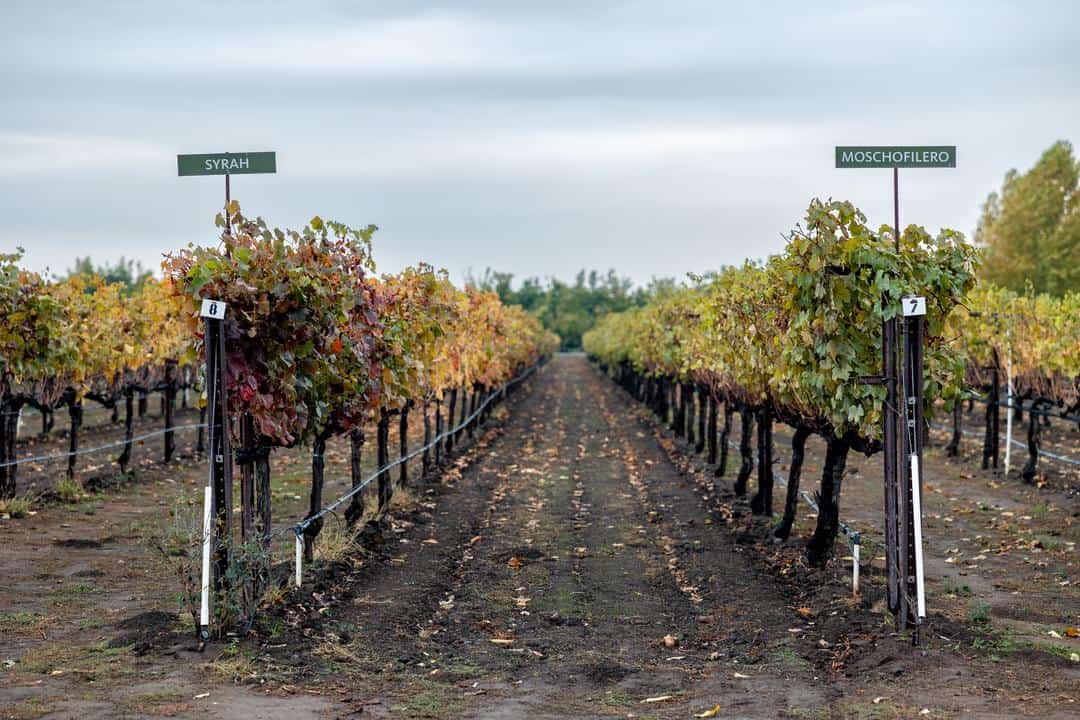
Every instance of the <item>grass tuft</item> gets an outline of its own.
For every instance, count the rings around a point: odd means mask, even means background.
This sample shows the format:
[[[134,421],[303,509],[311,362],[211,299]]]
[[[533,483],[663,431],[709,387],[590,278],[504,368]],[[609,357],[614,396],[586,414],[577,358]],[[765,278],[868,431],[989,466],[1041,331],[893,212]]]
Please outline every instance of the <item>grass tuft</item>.
[[[7,516],[14,519],[18,519],[26,517],[31,511],[33,506],[32,501],[28,498],[12,498],[0,500],[0,516]]]

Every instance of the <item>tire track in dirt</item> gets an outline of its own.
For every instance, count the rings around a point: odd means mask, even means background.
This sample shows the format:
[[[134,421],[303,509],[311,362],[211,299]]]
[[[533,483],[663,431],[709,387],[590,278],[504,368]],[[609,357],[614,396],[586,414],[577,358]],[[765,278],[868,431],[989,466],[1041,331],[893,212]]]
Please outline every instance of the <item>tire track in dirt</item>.
[[[803,542],[812,529],[812,515],[800,505],[797,529],[789,543],[769,542],[766,518],[750,517],[745,498],[734,498],[725,481],[714,480],[713,467],[627,395],[619,391],[620,401],[648,434],[655,437],[669,460],[692,477],[700,499],[737,533],[738,542],[754,548],[760,563],[800,581],[792,596],[815,610],[819,627],[797,636],[822,643],[821,654],[835,653],[837,664],[829,675],[830,708],[841,716],[882,700],[886,707],[875,708],[876,714],[892,712],[892,708],[930,706],[983,718],[1028,716],[1069,717],[1077,697],[1068,689],[1075,685],[1076,665],[1060,655],[1060,639],[1055,653],[1026,650],[1023,643],[1039,643],[1039,638],[1013,635],[1017,623],[986,628],[972,636],[965,605],[967,590],[929,621],[921,650],[912,652],[890,631],[883,611],[868,612],[847,601],[847,569],[843,563],[819,572],[808,571],[802,561]],[[1016,495],[1034,494],[1034,489],[973,480],[974,472],[950,468],[938,450],[928,452],[937,480],[927,503],[930,521],[938,520],[931,546],[944,548],[974,541],[980,549],[987,547],[990,528],[1005,525],[991,516],[969,524],[972,513],[953,504],[965,490],[978,496],[984,483],[998,510],[1012,506]],[[880,514],[871,484],[862,479],[880,475],[879,458],[855,457],[845,489],[844,517],[862,531],[873,528],[867,519]],[[1047,579],[1046,562],[1039,559],[1039,548],[1032,556],[1014,557],[1012,571],[1018,584],[1026,566],[1037,568],[1032,580]],[[945,602],[951,581],[944,579],[944,588],[931,587],[936,568],[957,568],[939,558],[928,563],[928,583],[937,607]],[[1058,617],[1061,630],[1075,615],[1077,605],[1061,592],[1056,599],[1059,608],[1070,608]],[[864,598],[879,597],[880,572],[868,573],[864,570]],[[816,486],[814,462],[821,459],[809,445],[803,487]],[[968,567],[959,573],[978,595],[985,582]],[[1000,514],[1030,523],[1039,517],[1022,516],[1023,504]],[[812,647],[798,652],[802,657],[817,661]],[[782,456],[785,432],[775,435]],[[841,539],[837,548],[839,555],[846,548]],[[1059,497],[1053,489],[1042,498]],[[900,687],[893,688],[897,678],[905,679]],[[960,482],[949,482],[959,474]]]
[[[517,410],[502,435],[441,501],[428,526],[419,522],[409,530],[405,561],[372,571],[362,603],[349,612],[357,631],[341,661],[353,656],[356,693],[380,700],[365,708],[370,715],[424,712],[447,717],[606,717],[634,712],[663,717],[682,717],[720,704],[743,715],[775,717],[779,709],[823,705],[826,693],[812,680],[813,667],[788,651],[787,623],[793,614],[774,584],[763,578],[735,549],[728,535],[716,531],[690,486],[645,433],[629,431],[612,389],[578,357],[558,357],[538,390]],[[439,544],[423,547],[421,538],[436,539]],[[642,704],[641,700],[666,696],[666,700]]]

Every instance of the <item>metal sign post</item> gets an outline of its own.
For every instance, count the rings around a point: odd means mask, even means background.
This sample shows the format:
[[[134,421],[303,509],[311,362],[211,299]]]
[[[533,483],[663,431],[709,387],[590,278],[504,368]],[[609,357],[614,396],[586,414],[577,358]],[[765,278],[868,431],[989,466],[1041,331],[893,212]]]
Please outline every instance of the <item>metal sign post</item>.
[[[232,489],[232,455],[230,445],[226,385],[226,361],[223,326],[226,304],[219,300],[203,299],[200,315],[205,319],[204,347],[206,362],[207,421],[209,437],[209,475],[204,497],[200,623],[200,634],[204,642],[210,637],[210,595],[220,591],[228,570],[227,543],[231,527]],[[176,156],[178,176],[225,175],[224,234],[230,234],[231,175],[276,173],[276,152],[245,152],[239,153],[184,154]]]
[[[904,394],[903,412],[906,465],[906,481],[900,491],[907,496],[906,504],[910,509],[905,530],[906,553],[910,559],[905,577],[907,584],[902,593],[906,601],[914,596],[915,606],[913,617],[917,641],[918,626],[925,615],[925,604],[921,502],[921,481],[923,410],[923,338],[926,301],[924,297],[906,297],[901,300],[904,326],[903,367],[902,383]]]
[[[910,622],[914,627],[913,642],[918,645],[921,620],[925,615],[925,601],[921,503],[923,403],[923,340],[926,299],[920,296],[903,297],[898,313],[883,322],[882,335],[883,379],[886,387],[885,410],[883,415],[884,495],[888,607],[895,614],[898,629],[905,630]],[[956,168],[956,146],[836,146],[835,151],[836,168],[893,168],[894,248],[900,253],[899,190],[899,168]]]
[[[211,586],[218,591],[227,571],[227,555],[222,540],[229,538],[231,497],[231,465],[225,392],[225,365],[223,321],[227,304],[219,300],[203,299],[200,315],[205,321],[204,347],[205,351],[209,463],[208,481],[204,491],[204,499],[200,620],[200,636],[204,642],[210,638],[210,602]]]

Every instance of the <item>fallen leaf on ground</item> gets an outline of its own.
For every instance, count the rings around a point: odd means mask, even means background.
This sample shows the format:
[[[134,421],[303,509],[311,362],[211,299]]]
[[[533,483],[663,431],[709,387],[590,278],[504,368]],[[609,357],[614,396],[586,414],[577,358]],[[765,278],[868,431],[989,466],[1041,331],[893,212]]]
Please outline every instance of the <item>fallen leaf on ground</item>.
[[[678,643],[678,639],[674,636],[670,634],[663,636],[663,642],[664,646],[668,648],[672,648],[677,647]]]
[[[813,617],[814,613],[812,609],[804,606],[796,609],[797,614],[804,618],[808,619]]]
[[[515,556],[512,556],[507,562],[508,566],[514,569],[520,569],[524,564],[522,560]]]
[[[640,701],[640,703],[655,703],[670,700],[676,697],[672,695],[662,695],[658,696],[646,698]]]
[[[717,716],[721,708],[722,707],[718,704],[712,708],[699,714],[695,714],[695,718],[709,718]]]

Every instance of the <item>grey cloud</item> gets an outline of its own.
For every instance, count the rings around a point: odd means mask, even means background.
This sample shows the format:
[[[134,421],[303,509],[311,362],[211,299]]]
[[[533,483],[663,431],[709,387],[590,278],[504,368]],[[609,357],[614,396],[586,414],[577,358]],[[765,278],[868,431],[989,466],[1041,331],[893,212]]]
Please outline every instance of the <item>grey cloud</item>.
[[[64,267],[74,255],[133,255],[154,264],[161,253],[191,241],[212,242],[211,218],[220,202],[220,180],[174,178],[175,153],[270,148],[279,151],[279,176],[237,179],[236,191],[245,208],[279,224],[297,224],[316,213],[358,223],[378,223],[377,256],[387,269],[424,259],[458,273],[491,265],[517,272],[571,275],[579,266],[616,267],[643,282],[652,274],[680,274],[775,251],[812,194],[852,198],[878,221],[891,215],[885,174],[833,170],[830,148],[839,143],[955,143],[961,146],[958,170],[904,173],[904,219],[970,231],[980,202],[1009,167],[1029,165],[1044,147],[1080,126],[1080,58],[1073,35],[1080,13],[1074,3],[791,3],[730,6],[715,2],[519,3],[328,2],[290,7],[260,3],[109,3],[82,6],[70,3],[11,4],[0,32],[0,211],[0,249],[24,243],[30,265]]]

